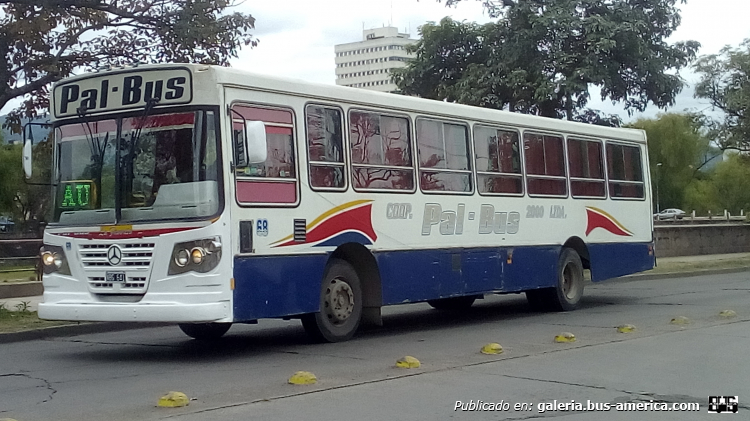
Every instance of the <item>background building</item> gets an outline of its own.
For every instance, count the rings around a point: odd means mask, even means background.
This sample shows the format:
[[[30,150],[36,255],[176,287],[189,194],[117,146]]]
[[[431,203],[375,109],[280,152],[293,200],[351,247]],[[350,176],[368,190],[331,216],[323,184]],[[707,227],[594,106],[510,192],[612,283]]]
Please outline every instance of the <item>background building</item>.
[[[417,41],[409,38],[409,34],[399,33],[396,27],[383,27],[363,31],[363,41],[357,42],[335,45],[336,79],[336,85],[355,87],[385,92],[393,92],[397,90],[396,86],[391,80],[390,73],[391,69],[405,66],[405,61],[413,56],[405,51],[405,47]]]

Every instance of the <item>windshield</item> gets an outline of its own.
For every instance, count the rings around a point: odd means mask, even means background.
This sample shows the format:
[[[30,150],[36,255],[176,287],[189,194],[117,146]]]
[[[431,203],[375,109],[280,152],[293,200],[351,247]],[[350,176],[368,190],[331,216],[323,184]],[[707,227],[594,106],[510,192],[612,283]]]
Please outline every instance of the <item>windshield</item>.
[[[63,224],[103,224],[152,220],[210,217],[219,211],[219,166],[215,114],[211,111],[189,112],[83,122],[59,126],[56,130],[58,179],[54,221]]]

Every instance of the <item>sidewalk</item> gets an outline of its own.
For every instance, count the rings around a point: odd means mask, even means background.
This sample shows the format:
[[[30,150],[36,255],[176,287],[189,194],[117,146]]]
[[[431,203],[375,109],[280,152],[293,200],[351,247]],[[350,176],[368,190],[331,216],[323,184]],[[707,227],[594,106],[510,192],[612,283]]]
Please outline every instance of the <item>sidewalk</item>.
[[[709,263],[713,266],[721,266],[723,263],[728,264],[723,268],[720,267],[700,270],[700,273],[710,274],[713,273],[722,273],[728,270],[736,269],[736,271],[750,270],[750,253],[734,253],[732,254],[702,255],[694,256],[665,257],[657,259],[657,269],[666,266],[680,265],[688,263],[694,264]],[[24,308],[30,311],[36,311],[38,303],[42,301],[42,295],[34,296],[0,299],[0,304],[4,304],[4,308],[11,310],[19,310]],[[647,272],[628,276],[631,278],[665,278],[683,274],[693,273],[694,271],[676,270],[674,271],[651,273]],[[747,261],[747,265],[738,265],[737,262]]]
[[[698,255],[694,256],[685,256],[669,257],[657,258],[657,265],[664,263],[673,263],[696,262],[702,262],[715,261],[715,262],[731,260],[748,259],[748,266],[750,266],[750,253],[732,253],[730,254]]]
[[[0,303],[5,309],[14,311],[19,310],[25,309],[32,312],[37,311],[38,304],[43,300],[41,295],[36,296],[23,297],[9,298],[0,298]]]

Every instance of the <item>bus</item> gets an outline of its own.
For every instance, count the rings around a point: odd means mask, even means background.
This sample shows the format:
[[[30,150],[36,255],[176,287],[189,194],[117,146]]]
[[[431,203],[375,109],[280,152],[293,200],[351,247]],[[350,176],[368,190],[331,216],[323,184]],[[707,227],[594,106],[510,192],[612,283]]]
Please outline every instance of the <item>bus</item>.
[[[585,270],[594,283],[655,267],[651,195],[646,138],[644,131],[596,126],[400,95],[290,80],[208,65],[179,64],[126,67],[75,76],[53,85],[50,122],[54,133],[53,174],[53,214],[44,234],[42,257],[44,294],[38,317],[53,320],[175,323],[192,338],[209,340],[221,337],[233,323],[254,323],[263,318],[299,318],[307,332],[319,341],[349,340],[362,323],[382,324],[382,306],[425,301],[435,308],[461,311],[488,294],[525,293],[530,305],[541,310],[573,311],[583,296]],[[24,171],[31,176],[31,145],[24,146]]]

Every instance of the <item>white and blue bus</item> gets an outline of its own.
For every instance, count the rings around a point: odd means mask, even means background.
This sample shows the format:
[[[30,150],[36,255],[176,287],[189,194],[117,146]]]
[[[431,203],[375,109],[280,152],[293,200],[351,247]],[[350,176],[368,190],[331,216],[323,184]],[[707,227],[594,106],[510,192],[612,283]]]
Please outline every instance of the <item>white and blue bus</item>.
[[[655,265],[646,137],[643,131],[602,127],[358,89],[306,83],[205,65],[152,65],[90,73],[64,80],[54,86],[51,110],[54,139],[54,214],[43,236],[44,300],[39,306],[39,317],[52,320],[174,322],[193,338],[220,338],[233,323],[252,323],[262,318],[300,318],[308,333],[323,341],[349,340],[362,321],[381,324],[381,306],[425,301],[438,309],[461,309],[487,294],[524,292],[533,307],[568,311],[580,304],[586,269],[594,282],[650,269]],[[25,153],[25,169],[30,173],[30,153]]]

